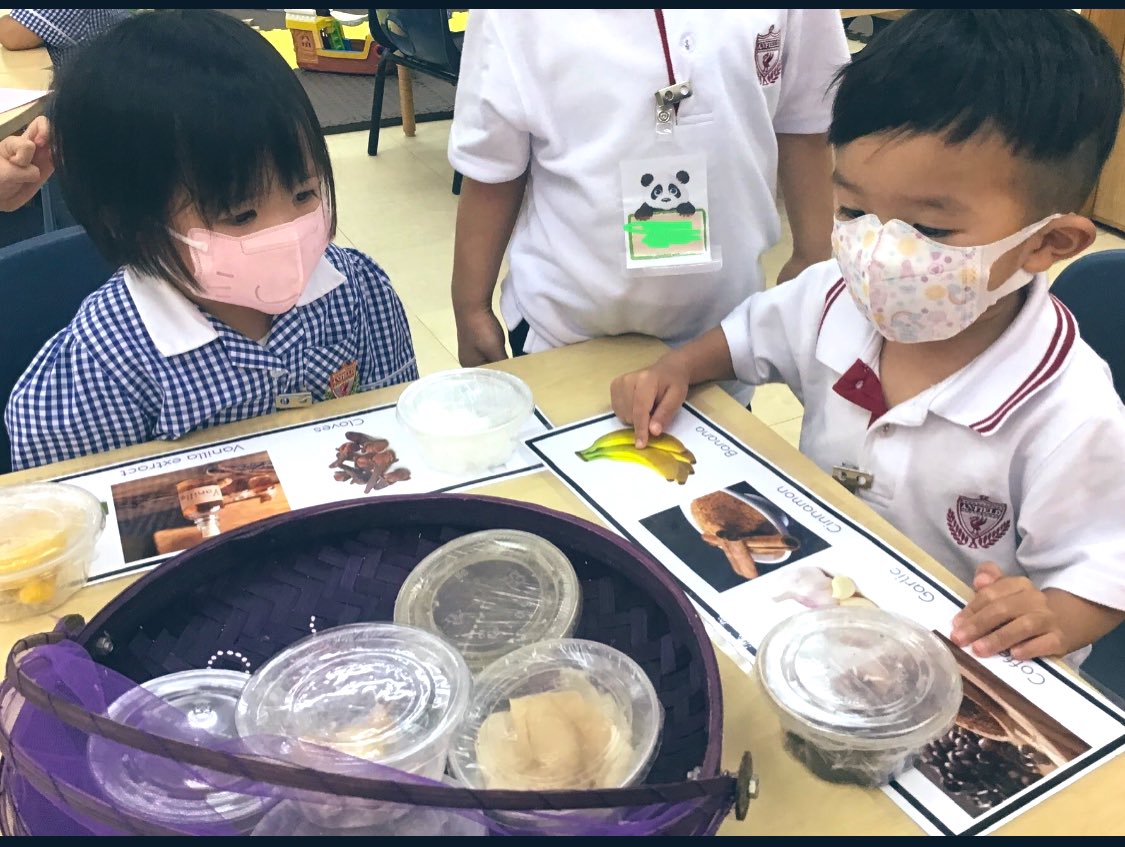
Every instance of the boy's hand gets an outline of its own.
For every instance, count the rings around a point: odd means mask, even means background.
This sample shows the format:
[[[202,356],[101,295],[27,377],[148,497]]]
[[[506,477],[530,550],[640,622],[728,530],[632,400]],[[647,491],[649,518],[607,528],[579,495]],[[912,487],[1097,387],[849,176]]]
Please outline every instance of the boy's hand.
[[[1060,617],[1051,609],[1046,596],[1026,577],[1004,576],[996,564],[987,561],[978,568],[972,584],[976,594],[970,603],[954,617],[951,640],[960,647],[972,644],[973,653],[986,658],[1009,649],[1013,658],[1022,661],[1045,656],[1058,656],[1064,653],[1064,637]]]
[[[611,401],[614,412],[623,422],[633,425],[636,433],[636,447],[641,448],[645,447],[650,436],[659,436],[666,428],[687,396],[690,380],[687,368],[676,361],[675,353],[663,358],[647,369],[626,374],[615,379],[611,386]]]
[[[507,359],[508,355],[505,346],[505,334],[500,322],[490,308],[485,308],[462,313],[456,312],[459,363],[464,367],[475,367]]]
[[[49,144],[49,123],[45,117],[40,116],[33,121],[22,135],[7,137],[0,141],[0,211],[15,211],[31,199],[53,173],[54,167]]]

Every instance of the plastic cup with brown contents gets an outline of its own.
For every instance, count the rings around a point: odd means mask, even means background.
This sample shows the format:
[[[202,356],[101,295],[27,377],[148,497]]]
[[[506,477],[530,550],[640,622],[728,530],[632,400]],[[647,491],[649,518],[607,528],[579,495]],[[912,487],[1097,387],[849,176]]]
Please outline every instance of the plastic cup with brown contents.
[[[946,646],[932,633],[906,619],[883,610],[857,607],[809,610],[785,620],[766,635],[759,650],[756,667],[769,701],[780,718],[787,750],[825,780],[873,786],[885,784],[910,768],[925,745],[946,733],[953,724],[962,699],[962,684],[957,662]]]

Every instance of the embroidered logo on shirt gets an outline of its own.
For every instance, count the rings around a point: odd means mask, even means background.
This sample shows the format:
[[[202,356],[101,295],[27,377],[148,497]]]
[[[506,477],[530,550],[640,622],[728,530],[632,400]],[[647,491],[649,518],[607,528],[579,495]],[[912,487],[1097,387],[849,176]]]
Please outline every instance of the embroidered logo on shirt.
[[[780,78],[782,72],[781,49],[782,35],[776,26],[771,25],[766,33],[758,34],[756,38],[755,57],[755,63],[760,84],[764,86],[776,83]]]
[[[335,372],[329,378],[325,399],[330,399],[343,397],[353,393],[358,375],[357,361],[351,361],[343,365]]]
[[[946,519],[948,528],[952,538],[959,546],[966,546],[972,549],[985,549],[991,547],[1007,533],[1012,522],[1004,519],[1008,509],[1006,504],[993,501],[982,495],[976,499],[959,495],[955,508],[948,510]]]

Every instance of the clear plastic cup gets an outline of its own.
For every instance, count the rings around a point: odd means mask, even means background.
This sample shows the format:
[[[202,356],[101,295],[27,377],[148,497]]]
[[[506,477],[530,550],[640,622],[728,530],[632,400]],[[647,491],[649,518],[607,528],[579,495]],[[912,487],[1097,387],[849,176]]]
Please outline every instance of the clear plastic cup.
[[[780,623],[763,638],[755,664],[767,697],[779,715],[788,750],[819,776],[828,780],[874,786],[887,783],[911,767],[922,747],[950,730],[962,701],[962,681],[955,657],[935,634],[904,618],[883,610],[860,607],[840,607],[805,611]]]
[[[92,735],[88,746],[91,772],[112,803],[140,818],[174,826],[191,827],[228,824],[242,833],[248,833],[273,803],[272,798],[238,792],[239,779],[212,772],[204,773],[193,767],[120,745]],[[152,679],[115,700],[106,711],[109,719],[186,741],[198,741],[200,737],[236,738],[235,708],[250,675],[234,671],[202,669],[175,673]],[[171,723],[168,712],[153,713],[153,698],[159,698],[187,716],[187,723]]]
[[[625,654],[602,643],[576,639],[561,639],[537,643],[515,650],[487,667],[475,680],[471,702],[454,735],[450,751],[450,767],[455,779],[472,788],[544,790],[624,787],[642,782],[657,752],[664,715],[654,687],[641,667]],[[516,812],[494,812],[494,818],[515,826],[535,826],[534,817]],[[577,814],[597,816],[599,812],[584,810]]]
[[[60,605],[86,584],[90,566],[95,556],[95,546],[105,526],[105,515],[100,500],[78,486],[60,483],[39,483],[0,488],[0,621],[18,620],[48,611]]]
[[[399,419],[417,442],[426,463],[436,470],[456,474],[482,470],[502,465],[510,459],[519,445],[518,434],[532,413],[534,406],[531,390],[523,381],[502,371],[473,368],[435,373],[412,384],[402,393],[396,407]]]
[[[397,597],[394,615],[395,622],[416,626],[443,636],[459,650],[474,673],[510,652],[531,643],[570,636],[577,622],[580,608],[580,588],[574,569],[565,554],[551,543],[531,533],[502,529],[472,533],[450,542],[427,556],[408,576]]]
[[[418,628],[388,623],[361,623],[332,628],[296,643],[275,656],[253,675],[238,704],[236,726],[249,747],[260,754],[323,770],[370,777],[370,762],[437,780],[445,770],[449,740],[468,703],[471,675],[463,659],[446,640]],[[302,813],[313,824],[339,828],[375,825],[401,813],[401,807],[360,798],[312,796],[301,803]]]

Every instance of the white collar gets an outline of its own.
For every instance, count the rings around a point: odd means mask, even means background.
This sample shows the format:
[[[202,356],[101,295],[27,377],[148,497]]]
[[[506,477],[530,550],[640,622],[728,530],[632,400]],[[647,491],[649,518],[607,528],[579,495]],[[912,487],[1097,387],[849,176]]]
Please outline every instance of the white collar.
[[[142,322],[159,352],[167,358],[185,353],[203,346],[217,339],[219,334],[205,313],[187,298],[173,285],[165,280],[145,275],[127,267],[124,273],[124,281]],[[319,261],[295,308],[307,305],[336,289],[345,282],[346,278],[324,255]]]
[[[1009,416],[1061,374],[1078,337],[1076,321],[1067,308],[1049,293],[1049,284],[1045,274],[1038,274],[1027,288],[1027,299],[1016,318],[997,341],[961,370],[918,398],[927,398],[929,411],[984,435],[996,432]],[[816,360],[842,375],[859,359],[870,366],[877,358],[882,343],[875,328],[857,309],[842,279],[828,290],[816,350]]]

